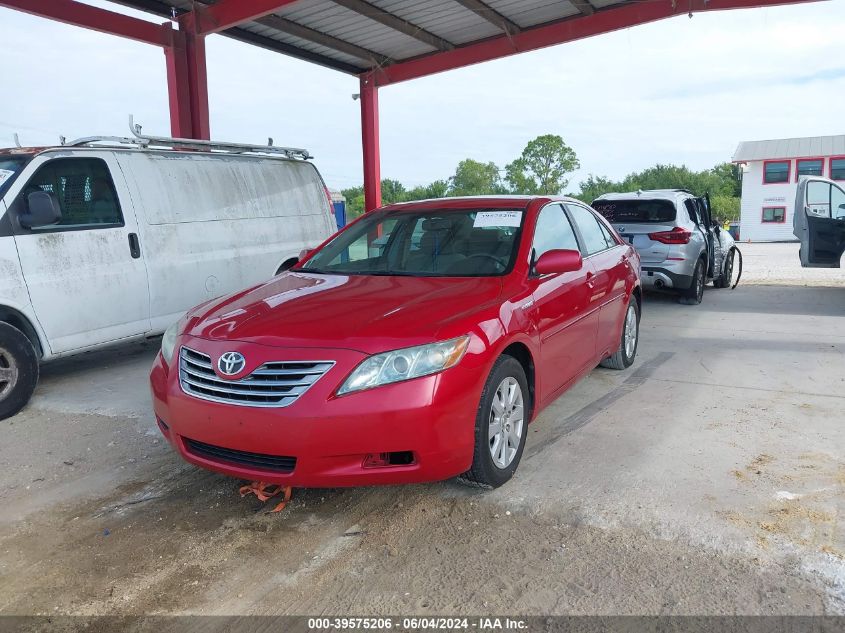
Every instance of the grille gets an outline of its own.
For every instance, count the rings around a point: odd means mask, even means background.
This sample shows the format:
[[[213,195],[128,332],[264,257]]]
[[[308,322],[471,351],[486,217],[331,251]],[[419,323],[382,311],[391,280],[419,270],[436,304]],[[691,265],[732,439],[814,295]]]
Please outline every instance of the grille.
[[[209,356],[182,346],[180,353],[179,376],[182,390],[186,393],[201,399],[242,406],[265,407],[282,407],[289,406],[334,365],[334,361],[314,361],[272,362],[263,364],[246,377],[239,380],[223,380],[216,375]]]
[[[289,473],[294,470],[296,463],[296,457],[270,455],[248,452],[211,445],[187,438],[182,438],[188,452],[194,455],[218,462],[223,462],[268,471]]]

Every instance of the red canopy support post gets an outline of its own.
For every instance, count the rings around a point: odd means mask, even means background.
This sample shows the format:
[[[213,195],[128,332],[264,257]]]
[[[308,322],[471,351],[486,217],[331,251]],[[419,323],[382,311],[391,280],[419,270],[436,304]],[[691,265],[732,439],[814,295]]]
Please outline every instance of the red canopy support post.
[[[367,73],[360,76],[360,96],[362,140],[363,156],[365,212],[371,211],[381,206],[380,150],[379,135],[378,90],[372,73]]]
[[[179,18],[180,31],[174,31],[172,41],[165,49],[169,101],[171,121],[171,133],[174,137],[210,140],[209,108],[205,48],[204,36],[196,34],[194,15],[190,13]]]

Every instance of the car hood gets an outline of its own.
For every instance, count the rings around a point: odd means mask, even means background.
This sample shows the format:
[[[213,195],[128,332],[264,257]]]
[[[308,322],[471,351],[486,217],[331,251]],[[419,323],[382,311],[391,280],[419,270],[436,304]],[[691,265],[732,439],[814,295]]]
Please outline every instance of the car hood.
[[[245,291],[199,307],[190,315],[185,334],[211,340],[237,340],[278,347],[310,347],[351,349],[370,354],[435,341],[448,324],[453,324],[495,301],[501,292],[502,282],[498,277],[466,278],[447,278],[392,276],[357,276],[314,274],[293,271],[281,274],[268,282]],[[460,335],[465,331],[443,333],[448,337]]]

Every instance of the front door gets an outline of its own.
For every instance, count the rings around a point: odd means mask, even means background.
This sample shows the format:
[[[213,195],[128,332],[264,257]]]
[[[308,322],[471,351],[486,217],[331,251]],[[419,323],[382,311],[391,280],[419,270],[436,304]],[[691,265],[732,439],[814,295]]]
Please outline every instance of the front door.
[[[150,309],[146,270],[133,209],[120,171],[115,168],[113,157],[107,152],[79,152],[77,156],[53,158],[46,154],[29,167],[34,171],[13,199],[10,210],[22,270],[35,314],[48,339],[51,350],[55,354],[144,334],[150,327]],[[16,218],[27,211],[27,196],[34,191],[46,191],[57,197],[62,218],[53,225],[29,229],[22,227]]]
[[[801,177],[797,189],[793,225],[795,236],[801,241],[800,256],[802,267],[839,268],[841,258],[845,249],[845,192],[832,180],[819,177]]]
[[[592,267],[587,260],[580,271],[531,277],[534,305],[532,313],[538,330],[541,346],[539,375],[543,376],[543,388],[542,399],[564,386],[577,376],[594,360],[596,335],[599,315],[598,305],[591,305],[591,284],[594,274]],[[555,249],[580,250],[575,233],[561,205],[554,203],[543,208],[538,217],[532,245],[532,266],[543,253]]]

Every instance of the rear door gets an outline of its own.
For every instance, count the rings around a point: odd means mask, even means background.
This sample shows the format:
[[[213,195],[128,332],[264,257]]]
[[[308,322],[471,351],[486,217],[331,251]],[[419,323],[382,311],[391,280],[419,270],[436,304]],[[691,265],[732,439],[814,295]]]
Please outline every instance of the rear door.
[[[845,251],[845,192],[832,180],[819,177],[800,177],[797,189],[793,225],[794,234],[801,241],[800,258],[802,267],[839,268],[842,256]]]
[[[595,200],[592,205],[616,230],[624,241],[632,245],[639,253],[642,264],[651,265],[663,263],[670,254],[671,245],[651,239],[651,234],[671,231],[676,226],[677,211],[672,201],[663,199],[633,199],[631,200]]]
[[[47,337],[52,353],[61,353],[144,334],[149,330],[150,306],[146,270],[138,239],[136,219],[124,182],[111,154],[107,152],[80,152],[75,156],[52,158],[47,154],[33,160],[34,172],[15,197],[11,207],[12,223],[22,270],[36,317]],[[57,197],[63,215],[58,223],[35,229],[22,228],[15,218],[27,211],[27,195],[34,191],[47,191]]]

